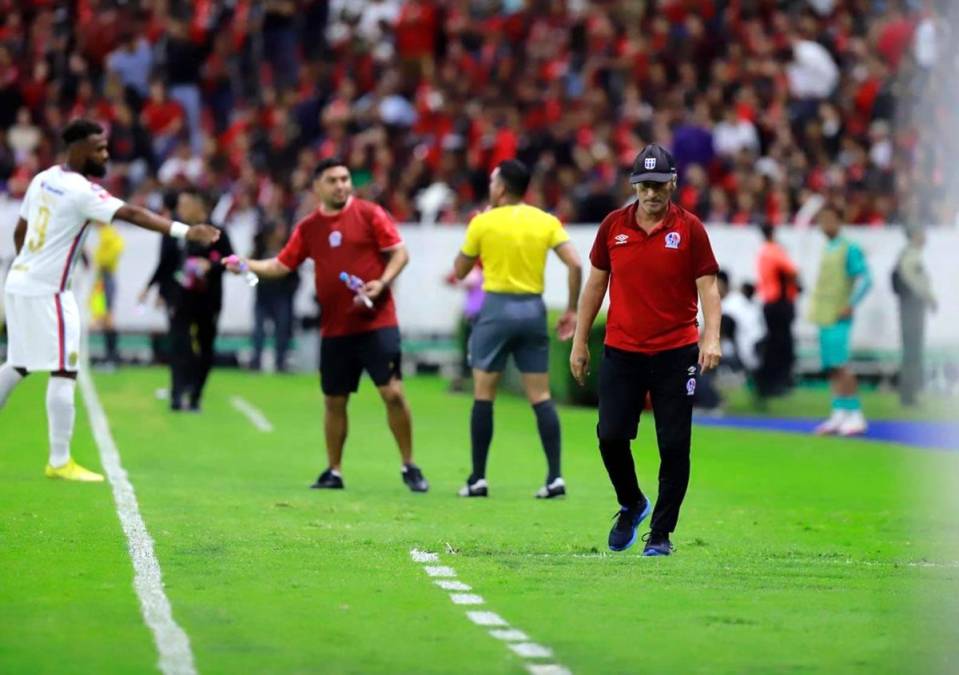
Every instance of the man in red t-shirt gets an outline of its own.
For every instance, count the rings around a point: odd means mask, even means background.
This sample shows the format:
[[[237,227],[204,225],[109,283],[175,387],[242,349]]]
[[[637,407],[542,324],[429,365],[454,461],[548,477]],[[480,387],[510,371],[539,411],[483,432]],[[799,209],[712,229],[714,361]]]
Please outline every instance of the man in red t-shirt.
[[[670,201],[677,184],[674,158],[658,145],[649,145],[637,156],[631,177],[637,201],[608,215],[600,226],[590,255],[592,268],[582,296],[570,360],[573,376],[582,384],[589,367],[588,336],[609,287],[610,299],[604,354],[599,377],[599,421],[597,429],[601,454],[621,507],[609,537],[609,549],[622,552],[636,542],[638,524],[650,513],[651,504],[639,488],[630,447],[648,393],[652,403],[661,460],[658,497],[644,552],[645,556],[668,555],[673,551],[669,536],[674,530],[689,481],[692,409],[698,374],[714,368],[720,360],[721,305],[716,276],[718,268],[704,225],[692,214]],[[705,324],[701,337],[698,325],[698,301],[702,302]]]
[[[389,425],[402,455],[402,478],[413,492],[426,492],[429,484],[412,460],[411,416],[401,383],[401,352],[398,322],[390,286],[409,261],[408,253],[394,222],[380,206],[352,196],[351,174],[345,163],[335,157],[320,161],[315,173],[313,189],[319,203],[318,208],[298,223],[288,243],[274,259],[242,261],[229,265],[230,270],[238,273],[247,269],[264,278],[278,278],[290,274],[308,258],[314,261],[316,295],[321,306],[320,329],[322,339],[320,365],[321,383],[325,398],[325,434],[329,466],[311,487],[342,489],[341,461],[347,433],[347,404],[350,394],[356,392],[363,371],[368,372],[386,405]],[[353,290],[339,277],[343,273],[363,281],[362,286]]]

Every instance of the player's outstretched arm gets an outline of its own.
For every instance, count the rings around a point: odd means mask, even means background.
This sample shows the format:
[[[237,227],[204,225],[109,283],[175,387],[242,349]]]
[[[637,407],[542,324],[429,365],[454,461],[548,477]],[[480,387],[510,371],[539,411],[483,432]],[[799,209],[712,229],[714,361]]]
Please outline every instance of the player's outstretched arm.
[[[124,220],[145,229],[208,246],[216,242],[220,236],[220,230],[210,225],[202,224],[191,226],[167,219],[141,207],[125,204],[114,214],[114,219]]]
[[[225,263],[227,270],[235,274],[241,274],[246,272],[247,270],[253,272],[258,277],[262,279],[276,279],[284,277],[293,271],[284,265],[277,258],[273,258],[262,260],[244,259],[232,256]]]
[[[14,236],[15,251],[18,256],[25,240],[28,225],[25,219],[19,218],[15,227]]]

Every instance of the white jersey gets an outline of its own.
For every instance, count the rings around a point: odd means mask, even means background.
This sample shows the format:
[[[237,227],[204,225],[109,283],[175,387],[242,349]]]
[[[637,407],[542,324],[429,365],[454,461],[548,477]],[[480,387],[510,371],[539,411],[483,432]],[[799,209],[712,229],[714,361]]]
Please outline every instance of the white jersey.
[[[82,243],[91,221],[110,222],[124,202],[110,195],[105,189],[63,166],[54,166],[36,175],[32,180],[22,202],[19,215],[27,222],[28,228],[22,249],[15,259],[7,277],[5,291],[10,294],[32,296],[55,294],[69,290],[72,272],[81,250]]]

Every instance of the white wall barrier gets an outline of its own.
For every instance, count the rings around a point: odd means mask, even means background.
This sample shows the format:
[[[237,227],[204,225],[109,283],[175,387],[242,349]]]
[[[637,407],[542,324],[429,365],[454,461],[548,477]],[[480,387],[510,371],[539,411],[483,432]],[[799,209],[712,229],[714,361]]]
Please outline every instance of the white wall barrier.
[[[462,301],[462,292],[445,285],[444,279],[463,240],[463,227],[404,225],[401,229],[411,254],[411,262],[395,287],[402,328],[407,335],[448,335],[454,332]],[[890,284],[890,273],[905,241],[900,228],[849,228],[845,233],[864,248],[875,285],[858,312],[853,338],[854,349],[893,353],[900,348],[897,303]],[[119,331],[145,332],[165,330],[165,316],[155,307],[137,308],[137,296],[154,269],[159,250],[158,236],[131,226],[120,225],[126,247],[119,266],[116,320]],[[939,311],[930,317],[927,335],[931,350],[951,350],[959,347],[959,230],[933,227],[929,232],[925,257],[940,303]],[[733,285],[755,280],[755,258],[762,241],[756,229],[711,225],[709,233],[720,265],[730,273]],[[803,317],[824,241],[817,229],[782,228],[778,237],[801,267],[802,284],[807,291],[800,303],[799,314]],[[240,278],[231,275],[226,279],[224,307],[220,322],[221,332],[239,334],[251,331],[253,292]],[[5,270],[13,256],[12,237],[18,204],[8,201],[0,203],[0,259]],[[566,305],[565,267],[552,255],[547,270],[547,303],[555,308]],[[302,281],[296,300],[297,315],[316,314],[312,288],[312,266],[306,265],[301,271]],[[581,225],[569,227],[570,235],[586,262],[597,227]],[[250,252],[253,232],[237,228],[229,232],[235,248],[242,255]],[[809,344],[815,339],[815,329],[802,319],[796,324],[800,341]],[[89,273],[79,270],[79,286],[89,286]],[[92,252],[96,244],[96,232],[87,239],[87,250]]]

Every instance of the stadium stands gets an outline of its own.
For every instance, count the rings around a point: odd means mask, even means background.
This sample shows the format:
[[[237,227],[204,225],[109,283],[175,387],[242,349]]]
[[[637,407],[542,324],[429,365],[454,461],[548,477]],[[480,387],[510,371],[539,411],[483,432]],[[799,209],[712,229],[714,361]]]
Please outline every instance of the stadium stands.
[[[109,125],[114,166],[109,185],[116,193],[155,203],[158,187],[194,183],[293,216],[303,208],[301,192],[317,159],[335,153],[348,158],[361,194],[380,201],[401,221],[463,222],[483,202],[488,169],[514,154],[536,168],[530,199],[569,222],[597,222],[626,195],[625,169],[643,143],[656,141],[672,147],[681,169],[680,202],[711,222],[788,224],[816,194],[840,203],[847,222],[864,225],[909,221],[940,223],[956,221],[957,199],[944,169],[956,141],[936,135],[949,100],[925,107],[913,104],[923,92],[949,90],[945,21],[933,0],[795,0],[658,0],[627,2],[571,0],[447,0],[198,0],[194,2],[77,0],[69,11],[48,0],[0,0],[0,189],[17,198],[35,171],[55,160],[55,130],[68,118],[85,114]]]

